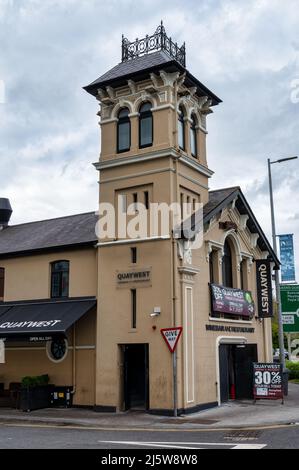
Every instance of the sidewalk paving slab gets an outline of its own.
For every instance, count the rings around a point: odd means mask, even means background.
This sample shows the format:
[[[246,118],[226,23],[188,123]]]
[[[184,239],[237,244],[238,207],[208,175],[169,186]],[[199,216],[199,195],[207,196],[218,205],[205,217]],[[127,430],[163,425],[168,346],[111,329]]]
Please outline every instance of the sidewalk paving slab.
[[[36,425],[89,427],[96,428],[128,429],[132,428],[149,429],[217,429],[257,427],[295,424],[299,424],[299,385],[289,383],[289,393],[282,405],[280,400],[259,400],[254,404],[253,400],[231,401],[221,406],[191,414],[178,417],[161,416],[153,415],[143,412],[98,413],[88,409],[76,408],[51,408],[27,412],[11,409],[0,409],[0,424]]]

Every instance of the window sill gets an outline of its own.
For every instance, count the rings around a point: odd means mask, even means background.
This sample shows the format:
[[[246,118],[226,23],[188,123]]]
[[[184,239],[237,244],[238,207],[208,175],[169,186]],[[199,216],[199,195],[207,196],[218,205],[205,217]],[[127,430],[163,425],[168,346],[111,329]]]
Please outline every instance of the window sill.
[[[253,321],[251,320],[234,320],[221,318],[217,318],[209,316],[209,321],[216,322],[234,323],[245,324],[253,324]]]

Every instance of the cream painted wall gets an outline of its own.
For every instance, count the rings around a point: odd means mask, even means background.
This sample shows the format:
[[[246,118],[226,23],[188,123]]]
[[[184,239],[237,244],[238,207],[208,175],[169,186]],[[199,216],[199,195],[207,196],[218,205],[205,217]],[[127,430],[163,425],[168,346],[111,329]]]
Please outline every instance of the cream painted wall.
[[[0,260],[0,265],[5,268],[5,292],[4,301],[11,301],[41,299],[50,298],[50,277],[51,270],[50,263],[57,260],[70,260],[69,297],[96,296],[97,275],[96,250],[95,248],[88,249],[76,250],[47,254],[34,255]]]

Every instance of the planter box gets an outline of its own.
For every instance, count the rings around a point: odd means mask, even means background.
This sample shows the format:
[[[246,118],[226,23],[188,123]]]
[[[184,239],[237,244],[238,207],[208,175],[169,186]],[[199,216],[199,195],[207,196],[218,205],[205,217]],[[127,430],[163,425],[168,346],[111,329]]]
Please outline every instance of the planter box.
[[[46,385],[44,386],[30,387],[21,389],[20,394],[20,409],[27,412],[39,409],[46,408],[50,406],[50,400],[51,392],[53,385]]]

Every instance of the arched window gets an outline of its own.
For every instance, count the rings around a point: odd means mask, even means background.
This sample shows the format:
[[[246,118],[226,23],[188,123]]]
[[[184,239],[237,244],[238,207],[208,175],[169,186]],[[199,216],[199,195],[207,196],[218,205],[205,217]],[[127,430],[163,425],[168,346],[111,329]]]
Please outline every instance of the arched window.
[[[226,240],[224,244],[224,255],[222,259],[222,285],[226,287],[233,287],[233,283],[232,262],[232,254],[230,245],[228,240]]]
[[[51,298],[68,297],[69,293],[69,261],[60,260],[62,261],[56,261],[51,264]]]
[[[153,144],[153,119],[151,109],[152,105],[148,102],[141,104],[139,112],[139,148],[142,148],[150,146]]]
[[[185,131],[184,112],[183,110],[180,106],[178,116],[178,141],[179,147],[183,150],[185,150]]]
[[[194,115],[191,116],[190,133],[190,141],[191,153],[193,157],[197,157],[197,132],[196,127],[197,123],[196,119]]]
[[[122,108],[119,112],[118,116],[117,133],[117,152],[119,153],[124,152],[130,150],[131,140],[131,130],[129,114],[129,109],[127,108]]]

